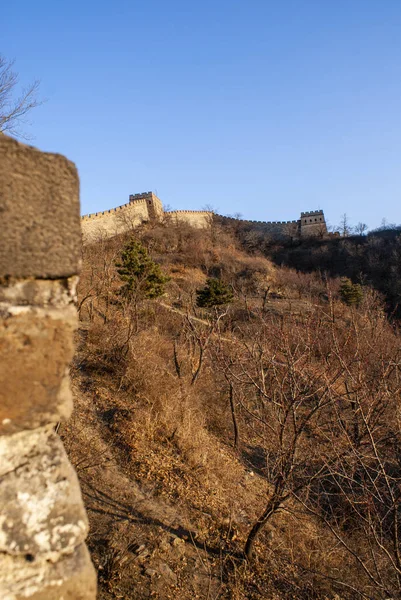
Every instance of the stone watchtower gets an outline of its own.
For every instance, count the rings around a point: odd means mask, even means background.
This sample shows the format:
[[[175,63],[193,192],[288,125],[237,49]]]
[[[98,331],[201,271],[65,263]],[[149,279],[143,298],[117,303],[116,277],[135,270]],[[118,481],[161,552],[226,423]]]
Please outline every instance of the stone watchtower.
[[[315,237],[320,236],[322,237],[327,234],[327,229],[324,215],[323,210],[317,210],[315,211],[301,212],[300,225],[300,236],[304,238],[305,237]]]
[[[163,216],[164,212],[162,203],[160,199],[152,192],[143,192],[145,193],[131,194],[129,197],[129,203],[132,204],[139,201],[146,201],[149,218],[149,220],[160,220]]]

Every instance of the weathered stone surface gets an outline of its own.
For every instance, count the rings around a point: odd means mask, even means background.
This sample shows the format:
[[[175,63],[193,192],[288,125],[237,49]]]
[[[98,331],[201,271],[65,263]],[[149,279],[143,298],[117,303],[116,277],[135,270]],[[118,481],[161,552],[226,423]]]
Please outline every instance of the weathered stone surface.
[[[60,555],[72,553],[75,547],[82,543],[86,537],[88,526],[78,482],[75,472],[69,462],[62,444],[51,426],[38,429],[0,437],[0,505],[2,509],[0,516],[0,552],[6,552],[10,555],[28,555],[35,558],[39,556],[53,562],[59,560]]]
[[[73,355],[73,334],[77,321],[75,308],[70,304],[59,310],[53,307],[41,308],[18,306],[9,306],[5,310],[3,304],[3,318],[0,322],[0,435],[28,429],[34,429],[50,422],[55,422],[69,417],[72,407],[72,399],[68,378],[68,367]]]
[[[0,313],[7,317],[9,312],[9,308],[17,306],[54,307],[62,308],[69,305],[73,304],[76,299],[76,287],[79,278],[76,276],[54,280],[47,280],[39,279],[5,280],[0,286]]]
[[[81,236],[79,210],[79,184],[75,166],[62,156],[42,153],[1,134],[0,139],[0,348],[0,600],[94,600],[96,596],[96,576],[84,543],[88,525],[76,474],[69,462],[61,441],[54,431],[53,423],[69,416],[73,404],[67,368],[73,355],[73,333],[78,322],[74,303],[81,248]]]
[[[90,560],[88,552],[83,543],[70,555],[63,556],[59,561],[53,563],[39,557],[33,559],[29,555],[25,557],[13,557],[0,554],[0,600],[94,600],[96,596],[96,574]]]
[[[0,138],[0,215],[1,225],[0,248],[0,276],[53,278],[69,276],[79,271],[81,240],[79,206],[79,182],[75,165],[59,154],[43,153],[32,147],[20,143],[2,134]]]

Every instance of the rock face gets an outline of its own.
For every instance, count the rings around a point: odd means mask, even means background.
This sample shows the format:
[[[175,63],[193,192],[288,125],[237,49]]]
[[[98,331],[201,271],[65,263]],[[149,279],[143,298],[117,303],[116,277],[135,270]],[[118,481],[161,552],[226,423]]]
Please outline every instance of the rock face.
[[[78,188],[79,184],[75,166],[60,155],[45,154],[1,134],[0,139],[0,209],[2,228],[0,241],[0,599],[5,600],[94,600],[96,596],[96,577],[85,543],[88,525],[77,478],[54,428],[56,423],[69,417],[72,407],[68,369],[73,353],[73,334],[77,321],[74,299],[81,249]]]

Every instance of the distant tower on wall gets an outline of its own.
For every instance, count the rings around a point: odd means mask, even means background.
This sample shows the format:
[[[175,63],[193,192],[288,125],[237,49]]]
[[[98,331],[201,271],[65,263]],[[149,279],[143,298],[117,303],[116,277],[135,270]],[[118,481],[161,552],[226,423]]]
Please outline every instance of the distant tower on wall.
[[[322,237],[327,234],[327,228],[324,215],[323,210],[317,210],[315,211],[301,212],[300,225],[300,236],[304,238],[305,237]]]
[[[129,196],[129,200],[130,204],[140,201],[146,201],[149,218],[149,220],[160,220],[162,217],[164,212],[161,200],[154,194],[151,192],[143,192],[145,193],[132,194]]]

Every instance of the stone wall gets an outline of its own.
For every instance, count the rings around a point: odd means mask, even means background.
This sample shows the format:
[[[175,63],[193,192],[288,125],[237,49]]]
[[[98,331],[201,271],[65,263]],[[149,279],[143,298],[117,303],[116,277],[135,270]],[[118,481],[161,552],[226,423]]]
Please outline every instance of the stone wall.
[[[109,238],[133,228],[137,227],[143,223],[165,219],[175,223],[180,222],[184,222],[196,228],[206,228],[210,226],[212,213],[207,211],[198,211],[182,210],[178,211],[164,212],[162,203],[158,197],[151,192],[146,192],[129,196],[129,203],[120,206],[116,208],[101,212],[83,216],[81,220],[83,239],[84,243],[90,243],[103,238]]]
[[[219,215],[215,215],[215,219],[221,224],[231,226],[238,226],[247,231],[254,231],[259,232],[277,239],[283,238],[296,238],[321,237],[328,235],[324,214],[322,210],[302,212],[300,219],[291,221],[255,221],[243,220]]]
[[[286,221],[260,221],[244,220],[218,215],[214,217],[218,223],[232,227],[240,226],[242,230],[249,231],[254,231],[262,233],[264,235],[269,235],[273,238],[296,238],[300,237],[300,220]]]
[[[78,323],[74,302],[81,251],[81,239],[79,209],[79,183],[75,166],[61,155],[43,153],[0,134],[0,209],[2,229],[0,240],[0,568],[0,600],[94,600],[96,596],[96,575],[85,545],[88,525],[77,478],[55,429],[55,424],[70,417],[72,406],[68,369],[73,353],[73,333]]]
[[[130,204],[135,203],[142,200],[145,200],[147,205],[148,211],[148,216],[150,220],[159,220],[163,218],[164,212],[163,206],[161,201],[154,193],[150,191],[150,192],[139,193],[129,196],[129,200]]]
[[[129,203],[107,211],[87,215],[82,217],[82,227],[84,243],[92,242],[103,237],[111,237],[136,227],[145,222],[164,219],[165,223],[186,223],[195,228],[207,228],[211,226],[213,219],[221,224],[233,225],[237,223],[249,230],[256,230],[277,238],[295,238],[327,235],[327,230],[324,215],[322,210],[302,212],[300,219],[289,221],[252,221],[237,219],[215,214],[210,211],[203,211],[181,210],[164,212],[162,203],[158,197],[150,191],[129,196]]]
[[[327,229],[324,214],[322,210],[317,210],[315,211],[301,212],[300,224],[301,234],[302,237],[321,236],[327,234]]]
[[[165,218],[169,221],[176,223],[186,223],[195,228],[200,229],[204,229],[210,227],[213,217],[213,213],[209,211],[201,211],[181,210],[165,213]]]
[[[128,230],[137,227],[143,223],[150,220],[148,204],[145,198],[141,200],[137,200],[107,211],[96,213],[82,217],[81,222],[83,239],[84,243],[89,243],[97,240],[101,238],[109,238]]]

